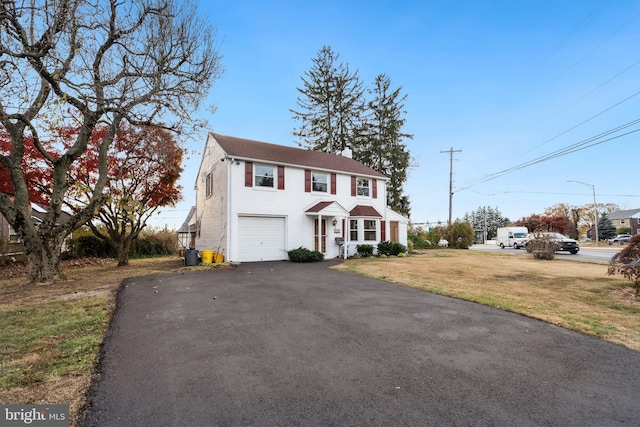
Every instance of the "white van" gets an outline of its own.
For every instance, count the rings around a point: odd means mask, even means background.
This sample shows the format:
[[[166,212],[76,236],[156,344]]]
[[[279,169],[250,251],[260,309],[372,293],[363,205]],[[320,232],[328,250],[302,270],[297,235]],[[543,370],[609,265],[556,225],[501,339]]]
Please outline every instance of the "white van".
[[[523,248],[525,245],[525,240],[528,234],[528,229],[525,227],[501,227],[497,229],[496,244],[502,248],[508,247],[512,247],[516,249]]]

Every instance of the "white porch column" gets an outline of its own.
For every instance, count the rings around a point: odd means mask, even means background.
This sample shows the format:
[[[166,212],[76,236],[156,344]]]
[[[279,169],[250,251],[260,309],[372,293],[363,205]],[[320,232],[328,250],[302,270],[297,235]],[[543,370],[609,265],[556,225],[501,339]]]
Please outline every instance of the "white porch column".
[[[317,242],[318,252],[322,252],[322,226],[321,228],[322,222],[322,215],[318,213],[317,226],[318,234],[317,238]]]
[[[345,217],[344,222],[344,231],[343,229],[344,234],[343,251],[343,259],[347,260],[348,245],[350,234],[350,222],[349,217]]]

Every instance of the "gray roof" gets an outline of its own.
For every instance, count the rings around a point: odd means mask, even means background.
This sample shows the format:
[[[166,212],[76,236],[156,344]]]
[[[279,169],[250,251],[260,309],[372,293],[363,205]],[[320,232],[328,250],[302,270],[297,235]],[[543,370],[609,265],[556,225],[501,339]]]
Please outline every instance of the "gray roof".
[[[178,233],[189,233],[187,232],[192,231],[194,230],[189,230],[189,223],[192,217],[195,212],[196,208],[195,206],[192,206],[185,220],[181,226],[178,231]]]
[[[217,134],[211,134],[229,156],[247,160],[263,161],[282,164],[286,164],[319,169],[386,179],[386,176],[374,170],[351,158],[334,154],[273,144]]]
[[[638,213],[640,213],[640,209],[632,209],[630,210],[622,210],[610,213],[608,216],[609,219],[627,219]]]

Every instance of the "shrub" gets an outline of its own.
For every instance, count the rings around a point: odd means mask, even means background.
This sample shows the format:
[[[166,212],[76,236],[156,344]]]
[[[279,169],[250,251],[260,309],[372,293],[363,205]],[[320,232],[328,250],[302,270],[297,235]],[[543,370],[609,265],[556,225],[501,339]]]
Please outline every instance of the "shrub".
[[[555,257],[555,253],[558,248],[558,243],[552,239],[548,236],[550,235],[539,232],[535,232],[532,239],[528,240],[526,243],[526,251],[533,254],[533,258],[541,260],[553,260]]]
[[[631,227],[625,226],[627,227],[622,227],[618,228],[616,232],[618,235],[621,234],[631,234],[632,232],[632,231]]]
[[[377,251],[379,255],[383,255],[381,254],[387,255],[387,256],[391,254],[391,249],[392,243],[388,241],[382,241],[378,243],[377,247]]]
[[[624,249],[613,256],[610,261],[607,273],[612,276],[617,273],[628,279],[633,281],[636,297],[640,296],[640,235],[635,235],[630,239],[628,244]]]
[[[374,249],[373,245],[367,244],[361,244],[356,246],[356,249],[359,255],[363,257],[370,256],[374,255],[373,254]]]
[[[75,258],[92,257],[107,258],[111,258],[115,257],[114,251],[107,242],[91,234],[82,234],[67,241],[67,250],[62,259]]]
[[[406,254],[403,252],[401,252],[396,256],[401,257],[406,257]]]
[[[164,230],[160,231],[147,231],[140,235],[132,244],[130,254],[132,258],[150,257],[176,254],[178,249],[178,243],[175,232]]]
[[[383,254],[387,256],[397,256],[398,254],[406,252],[407,248],[403,245],[397,242],[382,241],[378,243],[377,250],[378,254]]]
[[[407,249],[409,253],[412,253],[414,250],[414,244],[412,240],[408,240],[407,243]]]
[[[395,242],[389,242],[386,241],[378,243],[378,254],[382,255],[383,254],[389,256],[396,256],[401,253],[407,252],[407,247],[401,243]]]
[[[431,247],[430,242],[427,240],[423,239],[419,236],[414,234],[408,234],[408,243],[411,247],[412,252],[413,248],[424,249]]]
[[[316,262],[323,261],[324,256],[321,252],[315,251],[311,251],[303,247],[298,247],[300,248],[288,251],[289,259],[293,262]]]
[[[427,237],[427,239],[429,246],[427,247],[432,248],[436,248],[438,247],[438,243],[441,239],[445,237],[445,235],[446,229],[442,227],[435,227],[428,232]]]
[[[473,239],[475,234],[471,225],[467,222],[456,221],[447,227],[443,237],[447,240],[450,248],[463,249],[468,249],[473,243]]]

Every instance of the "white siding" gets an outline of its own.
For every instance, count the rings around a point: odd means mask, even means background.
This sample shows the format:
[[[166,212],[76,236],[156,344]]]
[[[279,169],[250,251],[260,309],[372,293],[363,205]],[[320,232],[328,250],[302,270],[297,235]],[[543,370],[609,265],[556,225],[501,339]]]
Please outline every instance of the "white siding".
[[[196,183],[196,211],[194,217],[194,224],[200,223],[200,236],[196,238],[196,248],[200,250],[213,250],[225,254],[226,259],[227,247],[227,201],[228,175],[229,161],[222,161],[225,154],[212,138],[209,138],[203,154],[203,158]],[[210,197],[206,197],[205,190],[206,177],[210,172],[212,176],[212,193]]]
[[[378,219],[377,236],[381,235],[381,220],[385,221],[386,235],[389,236],[389,221],[400,221],[400,242],[406,244],[407,219],[386,208],[386,187],[384,179],[377,179],[377,198],[356,196],[351,196],[351,173],[337,173],[337,194],[326,192],[305,192],[305,169],[330,174],[330,170],[322,171],[286,164],[274,164],[274,176],[278,166],[284,166],[285,176],[285,189],[245,186],[245,159],[229,159],[211,134],[208,139],[196,184],[196,208],[195,221],[200,221],[201,234],[196,241],[196,249],[212,249],[224,253],[226,261],[253,261],[279,259],[289,259],[286,251],[300,247],[314,249],[314,223],[318,218],[318,214],[306,214],[307,210],[319,202],[326,201],[335,201],[348,212],[358,205],[373,206],[383,217]],[[327,222],[327,240],[325,258],[333,258],[339,255],[339,247],[335,241],[335,237],[342,237],[342,219],[349,219],[341,209],[330,207],[321,215]],[[212,173],[212,195],[206,198],[205,191],[206,173]],[[355,246],[363,241],[349,242],[349,254],[353,254]],[[253,165],[262,164],[257,160],[253,160]]]

